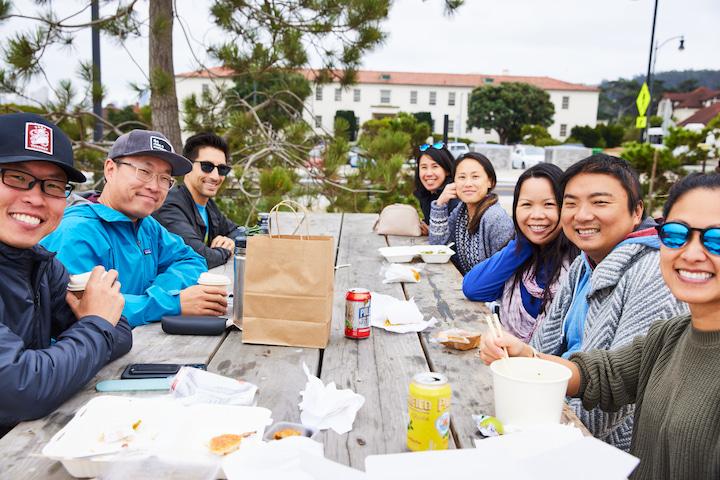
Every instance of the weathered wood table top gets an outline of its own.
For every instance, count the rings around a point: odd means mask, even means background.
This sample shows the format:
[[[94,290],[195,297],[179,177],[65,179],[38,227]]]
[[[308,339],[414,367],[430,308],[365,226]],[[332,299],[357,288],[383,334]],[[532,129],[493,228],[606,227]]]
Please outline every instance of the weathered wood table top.
[[[460,274],[451,263],[425,265],[420,283],[383,285],[380,271],[385,261],[377,251],[378,247],[424,243],[428,238],[387,237],[374,234],[372,230],[377,214],[309,214],[310,232],[314,235],[330,235],[336,239],[336,265],[351,264],[336,271],[332,328],[329,346],[325,350],[242,344],[242,333],[236,329],[218,337],[164,335],[158,323],[133,329],[134,345],[130,353],[103,368],[85,388],[47,417],[22,423],[0,440],[0,477],[16,479],[71,479],[60,463],[39,455],[45,443],[70,420],[77,409],[97,394],[94,385],[101,380],[118,378],[129,363],[207,363],[209,371],[253,382],[259,386],[258,405],[271,409],[274,421],[299,421],[299,393],[307,382],[302,367],[303,362],[326,383],[333,381],[340,388],[349,388],[365,396],[365,403],[358,413],[352,430],[342,436],[328,430],[321,435],[327,458],[363,470],[366,455],[406,452],[407,390],[413,374],[430,370],[445,373],[453,389],[450,448],[473,448],[473,439],[478,438],[471,414],[494,414],[491,373],[477,356],[477,350],[460,352],[429,341],[430,335],[437,330],[454,326],[483,331],[482,315],[488,312],[483,303],[469,302],[462,294]],[[345,339],[343,329],[346,290],[361,287],[402,299],[413,298],[427,319],[434,316],[440,324],[423,333],[394,334],[375,328],[368,340]],[[563,420],[585,428],[566,406]],[[281,230],[285,233],[292,230],[290,216],[284,215]],[[215,270],[231,272],[227,266]],[[150,392],[135,395],[154,395]]]

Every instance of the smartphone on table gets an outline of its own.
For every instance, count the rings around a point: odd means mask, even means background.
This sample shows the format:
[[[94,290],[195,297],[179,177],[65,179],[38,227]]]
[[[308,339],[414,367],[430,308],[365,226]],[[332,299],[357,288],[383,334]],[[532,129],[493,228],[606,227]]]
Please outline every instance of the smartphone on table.
[[[121,374],[121,379],[135,379],[158,378],[165,378],[175,375],[181,367],[186,366],[206,370],[207,368],[205,364],[147,364],[139,363],[128,365]]]

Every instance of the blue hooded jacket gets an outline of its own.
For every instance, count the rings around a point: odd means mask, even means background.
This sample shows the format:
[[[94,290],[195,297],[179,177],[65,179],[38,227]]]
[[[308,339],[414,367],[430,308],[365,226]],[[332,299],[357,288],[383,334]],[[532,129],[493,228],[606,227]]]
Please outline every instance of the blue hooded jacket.
[[[41,245],[51,251],[57,252],[57,257],[73,275],[89,271],[96,265],[102,265],[107,269],[118,270],[121,290],[125,298],[125,307],[123,313],[132,327],[160,320],[163,315],[180,315],[180,291],[196,283],[201,273],[207,271],[206,260],[183,242],[182,238],[169,232],[150,216],[133,223],[129,217],[103,204],[81,204],[66,209],[62,222],[56,230],[41,241]]]

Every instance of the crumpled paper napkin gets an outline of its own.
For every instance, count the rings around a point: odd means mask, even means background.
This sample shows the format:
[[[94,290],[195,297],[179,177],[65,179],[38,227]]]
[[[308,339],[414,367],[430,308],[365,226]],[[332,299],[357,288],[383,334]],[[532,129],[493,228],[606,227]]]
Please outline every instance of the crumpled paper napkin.
[[[408,301],[400,300],[388,295],[371,292],[371,326],[387,330],[396,333],[419,332],[435,325],[438,321],[433,317],[428,321],[424,321],[423,315],[419,310],[413,298]]]
[[[304,390],[300,392],[303,399],[299,404],[301,412],[301,424],[323,430],[331,428],[339,434],[343,434],[351,430],[356,414],[365,402],[365,397],[348,389],[338,390],[334,382],[324,385],[320,379],[309,372],[307,365],[303,362],[303,369],[308,379]]]

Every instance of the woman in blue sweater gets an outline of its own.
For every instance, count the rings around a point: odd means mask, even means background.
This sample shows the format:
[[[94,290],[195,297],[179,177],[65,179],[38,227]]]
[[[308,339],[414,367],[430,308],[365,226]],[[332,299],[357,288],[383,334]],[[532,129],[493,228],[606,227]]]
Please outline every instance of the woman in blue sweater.
[[[559,224],[561,203],[559,183],[563,173],[561,169],[553,164],[541,163],[525,171],[519,178],[515,186],[513,204],[513,222],[515,227],[516,237],[497,253],[474,267],[463,279],[463,291],[467,298],[476,301],[493,301],[501,299],[501,320],[506,329],[527,343],[549,307],[553,296],[569,265],[578,254],[578,250],[565,236]]]
[[[447,184],[437,200],[431,203],[429,242],[436,245],[454,242],[456,254],[452,260],[464,276],[472,267],[489,257],[506,245],[513,236],[512,220],[498,203],[497,195],[492,192],[496,184],[496,176],[493,166],[486,157],[478,153],[471,152],[460,157],[455,166],[454,183]],[[460,203],[451,211],[451,207],[453,199],[459,199]]]

